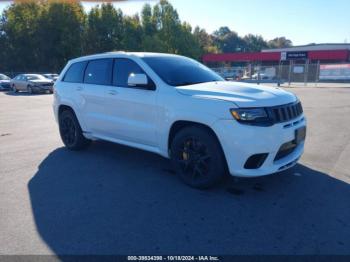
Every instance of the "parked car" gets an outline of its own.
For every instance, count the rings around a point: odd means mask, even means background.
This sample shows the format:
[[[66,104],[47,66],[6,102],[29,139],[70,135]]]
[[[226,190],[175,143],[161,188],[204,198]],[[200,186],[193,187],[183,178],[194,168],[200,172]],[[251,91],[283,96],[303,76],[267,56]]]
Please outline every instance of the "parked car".
[[[185,57],[167,54],[115,52],[78,58],[68,62],[56,83],[53,108],[63,142],[68,149],[75,150],[85,149],[91,140],[106,140],[156,153],[171,160],[180,178],[190,186],[198,188],[208,188],[223,178],[227,171],[233,176],[248,177],[257,177],[285,170],[295,165],[303,152],[306,129],[306,122],[300,101],[294,94],[276,87],[267,87],[244,83],[224,81],[221,77],[208,68],[196,61]]]
[[[9,90],[11,86],[10,84],[10,80],[12,80],[7,76],[3,74],[0,74],[0,91],[5,90]]]
[[[53,87],[54,81],[46,78],[43,76],[39,74],[20,74],[15,77],[15,78],[11,80],[11,87],[14,92],[22,91],[26,91],[29,93],[33,93],[46,92],[53,93]]]
[[[43,74],[43,76],[54,81],[56,81],[58,79],[59,75],[54,73],[49,73],[51,74]]]
[[[263,73],[257,74],[259,73],[256,73],[252,75],[252,79],[257,80],[276,80],[276,76],[268,75]]]

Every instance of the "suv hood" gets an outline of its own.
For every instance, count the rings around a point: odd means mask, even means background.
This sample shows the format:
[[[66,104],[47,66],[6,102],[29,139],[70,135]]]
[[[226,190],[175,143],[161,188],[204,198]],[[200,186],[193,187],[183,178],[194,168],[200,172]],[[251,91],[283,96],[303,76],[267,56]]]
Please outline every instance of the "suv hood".
[[[264,107],[280,105],[295,102],[297,99],[295,95],[280,88],[276,87],[271,87],[238,82],[229,82],[224,81],[220,82],[209,82],[186,86],[176,87],[177,91],[182,94],[201,98],[222,100],[235,103],[239,107]]]

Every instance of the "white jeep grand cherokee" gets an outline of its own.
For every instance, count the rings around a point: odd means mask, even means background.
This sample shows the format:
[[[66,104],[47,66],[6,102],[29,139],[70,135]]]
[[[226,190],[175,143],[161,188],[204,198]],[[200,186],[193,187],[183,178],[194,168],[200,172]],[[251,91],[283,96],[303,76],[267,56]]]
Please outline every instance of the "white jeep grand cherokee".
[[[295,165],[303,152],[306,129],[306,123],[301,104],[296,96],[279,88],[267,87],[234,82],[227,82],[215,73],[200,63],[188,58],[171,54],[114,52],[83,57],[69,61],[55,84],[54,103],[54,111],[61,137],[67,148],[77,150],[85,148],[91,140],[102,139],[156,153],[171,159],[180,178],[188,185],[199,188],[206,188],[218,181],[228,172],[233,176],[248,177],[261,176],[285,170]]]

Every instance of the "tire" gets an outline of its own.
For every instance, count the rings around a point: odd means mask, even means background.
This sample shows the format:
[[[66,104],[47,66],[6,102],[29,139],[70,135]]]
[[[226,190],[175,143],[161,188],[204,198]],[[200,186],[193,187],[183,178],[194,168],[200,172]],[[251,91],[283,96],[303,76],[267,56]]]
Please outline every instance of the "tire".
[[[227,169],[226,166],[226,161],[220,145],[216,137],[203,127],[191,126],[182,129],[176,134],[171,144],[171,161],[180,179],[186,184],[194,188],[205,189],[212,187],[224,178]]]
[[[30,94],[34,94],[32,87],[29,85],[27,87],[27,92]]]
[[[87,139],[83,136],[82,130],[78,121],[74,113],[70,110],[64,110],[59,116],[59,129],[61,138],[66,147],[70,150],[71,150],[75,151],[84,149],[89,145],[91,141]]]
[[[18,91],[15,86],[15,85],[12,86],[12,90],[14,93],[18,93]]]

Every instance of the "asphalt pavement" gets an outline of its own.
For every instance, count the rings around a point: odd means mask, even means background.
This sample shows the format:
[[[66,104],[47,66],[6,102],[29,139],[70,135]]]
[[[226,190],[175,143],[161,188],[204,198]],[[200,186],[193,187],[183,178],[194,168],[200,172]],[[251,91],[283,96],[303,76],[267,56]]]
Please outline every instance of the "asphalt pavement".
[[[106,142],[94,142],[88,150],[80,152],[72,152],[65,149],[60,139],[52,111],[52,95],[29,95],[25,93],[14,94],[10,92],[0,92],[0,254],[119,254],[142,255],[170,254],[174,255],[197,254],[330,254],[350,254],[350,88],[327,88],[299,87],[288,89],[300,96],[308,121],[308,129],[305,153],[297,166],[291,170],[265,177],[250,179],[230,179],[211,190],[201,191],[190,188],[180,182],[170,167],[169,161],[154,154]]]

